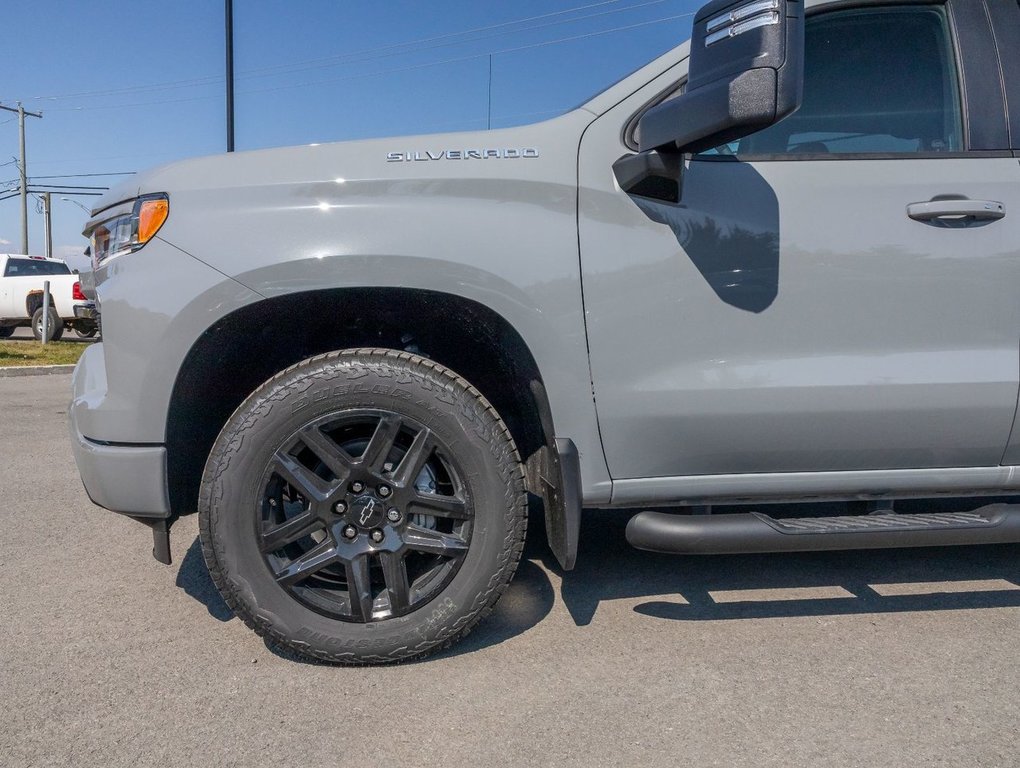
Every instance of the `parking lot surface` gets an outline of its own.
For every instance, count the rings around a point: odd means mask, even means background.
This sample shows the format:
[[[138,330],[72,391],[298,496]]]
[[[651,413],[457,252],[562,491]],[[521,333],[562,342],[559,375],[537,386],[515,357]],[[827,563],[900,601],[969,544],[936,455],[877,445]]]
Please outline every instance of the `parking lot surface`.
[[[627,514],[594,513],[584,521],[578,569],[561,574],[534,538],[515,580],[493,615],[461,644],[432,660],[385,668],[339,668],[301,663],[276,654],[234,617],[215,592],[201,557],[195,517],[181,519],[172,533],[173,566],[154,562],[148,528],[89,504],[71,458],[66,428],[69,375],[0,379],[0,698],[0,766],[376,766],[828,766],[1020,766],[1020,546],[677,559],[635,552],[622,540]]]
[[[9,338],[13,340],[19,340],[34,341],[34,337],[31,328],[25,327],[17,327]],[[65,330],[61,340],[68,341],[78,341],[84,343],[90,343],[95,339],[80,338],[73,330],[65,328]]]

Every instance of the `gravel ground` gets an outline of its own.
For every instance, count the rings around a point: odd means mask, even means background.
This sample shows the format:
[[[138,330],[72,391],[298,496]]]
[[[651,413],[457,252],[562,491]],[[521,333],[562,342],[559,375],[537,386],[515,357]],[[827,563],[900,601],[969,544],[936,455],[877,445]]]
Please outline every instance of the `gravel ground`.
[[[212,587],[198,547],[196,519],[185,518],[173,529],[173,566],[161,566],[151,558],[149,529],[89,504],[71,459],[65,423],[69,376],[0,379],[0,485],[6,501],[0,512],[0,690],[4,714],[0,730],[0,766],[249,766],[260,763],[298,766],[438,765],[451,766],[866,766],[1019,766],[1020,762],[1020,563],[1018,546],[693,559],[636,553],[622,541],[626,514],[592,513],[583,527],[579,568],[564,575],[548,559],[537,536],[497,612],[462,644],[433,660],[389,668],[345,669],[299,663],[277,655],[234,618]]]

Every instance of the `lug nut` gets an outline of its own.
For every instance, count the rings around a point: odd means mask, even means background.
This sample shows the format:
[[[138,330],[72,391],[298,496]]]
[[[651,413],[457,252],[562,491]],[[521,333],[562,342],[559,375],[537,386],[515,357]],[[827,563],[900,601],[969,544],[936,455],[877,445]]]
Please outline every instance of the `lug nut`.
[[[355,481],[350,484],[351,490],[355,493],[361,493],[364,489],[364,484],[359,481]]]
[[[387,519],[391,522],[395,523],[399,522],[401,518],[401,514],[399,510],[395,508],[390,508],[387,512]]]
[[[346,525],[342,530],[342,534],[344,538],[351,540],[357,537],[357,529],[352,525]]]
[[[391,490],[388,486],[384,485],[380,485],[377,489],[379,497],[386,498],[391,494]]]
[[[341,500],[337,502],[334,506],[334,510],[337,514],[341,515],[345,514],[348,508],[346,502]]]
[[[384,534],[382,530],[376,529],[371,532],[370,537],[372,541],[377,543],[381,542],[384,538]]]

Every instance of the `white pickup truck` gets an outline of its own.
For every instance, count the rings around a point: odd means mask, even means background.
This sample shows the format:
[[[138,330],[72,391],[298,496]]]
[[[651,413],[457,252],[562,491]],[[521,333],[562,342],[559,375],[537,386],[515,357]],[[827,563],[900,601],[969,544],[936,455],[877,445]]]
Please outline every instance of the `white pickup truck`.
[[[84,295],[79,278],[63,260],[13,254],[0,254],[0,339],[10,337],[17,327],[30,326],[36,339],[41,339],[43,334],[43,298],[45,281],[50,281],[50,300],[51,308],[48,338],[55,340],[61,337],[66,326],[84,338],[95,336],[98,329],[98,316],[95,304]]]

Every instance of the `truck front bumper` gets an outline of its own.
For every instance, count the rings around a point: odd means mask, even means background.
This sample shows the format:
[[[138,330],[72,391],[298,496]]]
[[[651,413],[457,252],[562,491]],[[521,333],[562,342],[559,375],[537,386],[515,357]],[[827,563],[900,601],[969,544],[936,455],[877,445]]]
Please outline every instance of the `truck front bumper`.
[[[73,454],[86,491],[92,501],[101,507],[137,518],[165,519],[171,514],[167,487],[166,448],[159,444],[122,444],[93,439],[83,433],[80,424],[91,422],[90,415],[103,406],[108,394],[103,343],[89,346],[78,362],[72,378],[72,400],[69,410],[69,425]]]

